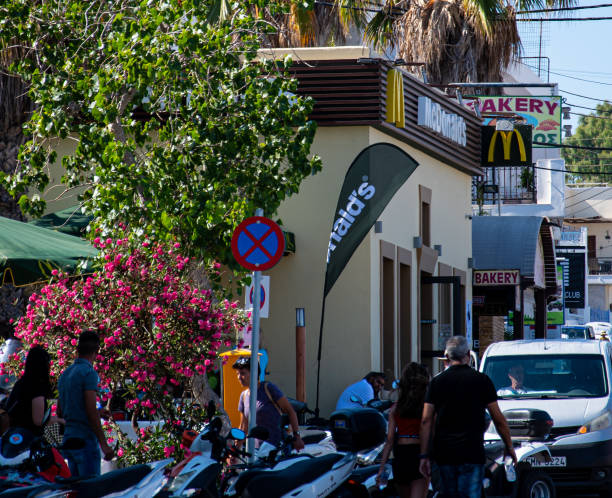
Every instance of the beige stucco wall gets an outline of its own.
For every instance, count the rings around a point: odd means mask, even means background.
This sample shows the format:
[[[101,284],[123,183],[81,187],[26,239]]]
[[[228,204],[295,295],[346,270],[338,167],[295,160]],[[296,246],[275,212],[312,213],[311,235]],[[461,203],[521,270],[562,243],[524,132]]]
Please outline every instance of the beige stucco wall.
[[[417,359],[417,257],[412,238],[419,235],[419,184],[432,189],[431,220],[431,245],[442,244],[442,256],[437,260],[467,272],[467,258],[471,256],[471,221],[465,216],[471,212],[470,177],[371,127],[320,127],[311,150],[323,159],[323,171],[304,181],[299,194],[288,199],[281,207],[278,213],[284,229],[294,232],[296,239],[296,253],[283,259],[274,269],[265,273],[271,276],[270,299],[270,317],[261,321],[263,343],[270,355],[270,380],[278,384],[288,396],[295,397],[295,307],[303,307],[306,311],[307,347],[307,403],[313,408],[316,401],[316,360],[326,253],[332,219],[344,177],[351,163],[362,149],[374,143],[387,142],[399,146],[418,162],[419,166],[398,191],[379,218],[383,223],[383,232],[377,235],[372,228],[354,255],[327,297],[321,370],[320,403],[322,415],[329,415],[342,389],[359,379],[370,370],[380,370],[380,239],[412,251],[412,316],[413,359]],[[467,274],[466,298],[471,300],[471,273]]]
[[[372,366],[378,369],[380,354],[380,322],[379,318],[380,298],[378,287],[380,280],[380,246],[378,238],[412,251],[412,344],[413,360],[416,360],[418,329],[417,252],[413,247],[413,237],[419,236],[419,184],[432,190],[431,209],[431,247],[442,244],[442,254],[438,259],[438,263],[444,263],[460,270],[468,272],[466,287],[466,299],[471,301],[471,275],[467,266],[467,258],[472,256],[471,223],[471,195],[471,177],[394,138],[370,127],[370,143],[386,142],[396,145],[404,150],[420,164],[399,190],[378,219],[383,220],[383,234],[375,234],[371,229],[370,238],[374,240],[371,246],[371,281],[375,284],[370,295],[371,319]],[[434,303],[433,316],[438,317],[438,299],[437,286],[434,286]],[[438,337],[438,322],[433,327],[434,340]],[[435,349],[444,346],[434,342]]]
[[[345,173],[354,157],[369,144],[368,127],[345,128],[319,128],[311,150],[323,159],[323,170],[315,176],[306,179],[301,186],[300,193],[284,202],[278,213],[284,229],[293,232],[296,238],[296,253],[285,258],[267,274],[271,275],[270,290],[270,318],[261,320],[263,346],[269,350],[271,380],[279,385],[288,396],[295,397],[295,307],[305,307],[307,343],[306,371],[307,379],[307,400],[310,407],[315,406],[316,363],[322,295],[325,273],[325,259],[333,215]],[[343,386],[360,378],[370,366],[369,313],[369,239],[366,239],[357,250],[327,297],[320,388],[321,406],[326,408],[323,413],[328,413]]]
[[[57,157],[55,163],[47,167],[46,173],[48,174],[50,180],[47,188],[42,193],[41,197],[45,199],[47,204],[44,214],[55,212],[78,205],[78,195],[82,193],[85,189],[83,186],[68,190],[61,183],[61,178],[65,172],[61,162],[63,157],[69,154],[73,154],[77,146],[76,138],[72,137],[64,139],[48,139],[47,142],[48,147],[56,151]],[[33,190],[31,194],[40,193]]]
[[[437,261],[467,272],[466,299],[471,301],[471,273],[467,267],[467,258],[471,256],[471,222],[466,215],[471,213],[471,177],[371,127],[320,127],[311,150],[323,159],[323,171],[303,182],[299,194],[291,197],[280,208],[278,214],[284,229],[293,232],[296,238],[296,253],[285,258],[272,270],[263,274],[271,275],[270,304],[270,317],[261,320],[262,344],[270,353],[269,376],[288,396],[295,397],[295,308],[304,307],[306,314],[307,347],[306,368],[308,405],[314,408],[316,392],[316,360],[326,253],[332,219],[344,177],[351,163],[362,149],[374,143],[387,142],[402,148],[420,164],[396,194],[379,218],[383,223],[383,233],[376,234],[371,230],[352,257],[327,298],[321,371],[320,402],[322,416],[330,414],[340,392],[349,384],[361,378],[367,371],[380,369],[380,239],[412,251],[412,302],[411,319],[413,360],[418,359],[417,336],[418,327],[417,252],[413,247],[413,237],[419,235],[419,184],[432,190],[431,219],[431,245],[442,244],[442,255]],[[71,140],[57,141],[53,144],[58,154],[58,162],[50,169],[51,185],[59,183],[61,175],[61,157],[77,145]],[[47,213],[76,204],[76,193],[71,192],[54,201],[59,192],[54,190],[44,193],[48,203]],[[438,316],[437,293],[434,289],[434,317]],[[435,339],[438,334],[437,323],[432,331]]]

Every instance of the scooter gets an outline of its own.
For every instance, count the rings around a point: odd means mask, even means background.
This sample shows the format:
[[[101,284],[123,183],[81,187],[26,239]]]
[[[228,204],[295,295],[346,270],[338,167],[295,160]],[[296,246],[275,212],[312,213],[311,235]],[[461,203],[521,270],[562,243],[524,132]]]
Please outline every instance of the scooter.
[[[503,444],[496,433],[487,431],[485,435],[485,453],[487,461],[485,468],[485,478],[483,482],[484,496],[489,497],[520,498],[527,497],[554,498],[556,494],[552,479],[545,473],[546,464],[551,461],[551,454],[547,444],[547,439],[554,422],[546,411],[534,409],[505,410],[504,415],[507,421],[517,457],[516,467],[504,461]]]
[[[48,498],[101,498],[109,495],[115,498],[140,498],[154,496],[162,487],[166,480],[164,469],[174,460],[167,459],[146,464],[136,465],[111,471],[103,475],[90,478],[84,477],[56,478],[54,483],[48,483],[7,490],[0,493],[0,497],[19,498],[31,497]]]
[[[330,419],[333,439],[339,452],[298,461],[283,470],[251,470],[248,479],[244,479],[241,496],[252,498],[287,497],[324,497],[338,493],[353,471],[357,463],[357,452],[381,444],[386,436],[386,422],[380,412],[370,408],[352,410],[342,410],[333,413]]]

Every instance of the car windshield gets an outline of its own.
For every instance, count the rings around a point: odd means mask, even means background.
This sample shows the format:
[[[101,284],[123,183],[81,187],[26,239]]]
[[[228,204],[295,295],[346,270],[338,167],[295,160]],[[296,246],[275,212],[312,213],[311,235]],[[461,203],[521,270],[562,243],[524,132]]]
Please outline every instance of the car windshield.
[[[588,338],[587,332],[585,327],[572,327],[564,326],[561,330],[561,334],[562,338],[567,339],[584,339]]]
[[[570,355],[554,355],[495,356],[485,359],[484,371],[492,380],[500,398],[569,398],[602,397],[608,394],[608,387],[602,355]]]

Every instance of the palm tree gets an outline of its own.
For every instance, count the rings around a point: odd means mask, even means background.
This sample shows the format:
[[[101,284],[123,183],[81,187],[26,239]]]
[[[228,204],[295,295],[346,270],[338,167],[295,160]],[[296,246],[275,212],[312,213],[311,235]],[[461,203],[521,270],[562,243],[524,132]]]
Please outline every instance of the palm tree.
[[[13,48],[0,48],[0,172],[7,173],[13,173],[16,167],[19,148],[25,141],[22,127],[29,117],[31,109],[31,102],[27,95],[27,88],[22,79],[12,74],[8,69],[12,61],[20,56],[19,49]],[[21,221],[26,221],[16,201],[8,194],[4,188],[0,187],[0,215]]]
[[[551,7],[562,7],[574,4],[576,0],[518,0],[515,5],[507,4],[502,0],[315,0],[310,9],[300,7],[292,0],[289,13],[284,15],[264,15],[277,29],[277,34],[264,39],[265,44],[272,47],[342,45],[351,27],[363,34],[364,39],[378,49],[393,49],[397,57],[412,62],[423,62],[429,83],[444,84],[454,81],[460,82],[501,81],[502,72],[519,53],[521,48],[516,19],[516,10],[530,10]]]
[[[13,75],[8,71],[8,66],[19,54],[16,49],[5,49],[0,51],[0,173],[13,173],[16,167],[19,148],[24,142],[25,138],[22,127],[29,117],[31,109],[31,102],[27,95],[27,88],[24,82],[20,78]],[[13,327],[9,325],[9,319],[17,319],[24,313],[27,300],[27,294],[23,288],[19,289],[7,283],[3,284],[3,275],[0,270],[0,338],[9,334]],[[26,220],[16,200],[12,198],[4,188],[0,186],[0,216],[22,221]]]

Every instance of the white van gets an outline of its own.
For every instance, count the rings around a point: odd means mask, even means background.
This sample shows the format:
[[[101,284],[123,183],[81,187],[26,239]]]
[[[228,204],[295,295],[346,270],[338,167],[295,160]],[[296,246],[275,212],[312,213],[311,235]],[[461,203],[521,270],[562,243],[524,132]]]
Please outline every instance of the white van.
[[[540,464],[552,478],[556,488],[598,492],[603,496],[612,496],[612,343],[605,341],[583,340],[534,340],[530,341],[510,341],[491,344],[483,355],[480,370],[489,376],[498,390],[499,404],[502,411],[525,408],[544,410],[550,414],[554,422],[551,432],[549,447],[552,457],[550,462]],[[522,382],[517,382],[516,377],[523,376]],[[515,377],[515,382],[510,378],[509,373]]]

